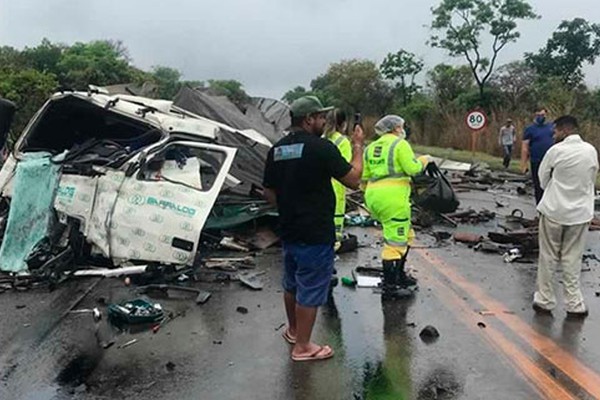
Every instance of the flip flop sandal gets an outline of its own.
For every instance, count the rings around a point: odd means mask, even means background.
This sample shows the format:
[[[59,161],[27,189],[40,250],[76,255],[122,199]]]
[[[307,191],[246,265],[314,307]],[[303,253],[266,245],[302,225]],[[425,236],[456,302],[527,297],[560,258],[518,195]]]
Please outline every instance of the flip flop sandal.
[[[283,333],[282,336],[289,344],[294,345],[296,344],[296,339],[289,334],[289,330],[286,328]]]
[[[334,353],[333,349],[328,346],[319,346],[318,350],[308,355],[300,356],[296,356],[292,355],[291,357],[293,361],[299,362],[308,361],[314,361],[325,360],[333,357]],[[320,354],[325,350],[330,350],[324,354]]]

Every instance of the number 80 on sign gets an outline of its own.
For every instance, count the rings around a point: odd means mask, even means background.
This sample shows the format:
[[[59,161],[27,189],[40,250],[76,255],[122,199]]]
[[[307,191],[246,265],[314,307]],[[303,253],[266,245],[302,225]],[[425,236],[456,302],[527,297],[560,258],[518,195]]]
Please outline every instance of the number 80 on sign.
[[[482,111],[474,110],[466,114],[465,120],[466,124],[470,129],[474,131],[478,131],[484,128],[487,124],[487,117]]]

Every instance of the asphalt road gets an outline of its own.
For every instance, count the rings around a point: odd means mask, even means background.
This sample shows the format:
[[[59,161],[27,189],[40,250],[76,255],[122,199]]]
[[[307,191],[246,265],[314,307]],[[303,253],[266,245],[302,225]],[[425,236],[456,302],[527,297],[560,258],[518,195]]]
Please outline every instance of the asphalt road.
[[[205,305],[195,305],[193,298],[155,299],[175,318],[155,332],[114,334],[104,320],[96,324],[88,314],[64,314],[82,296],[78,309],[93,307],[136,297],[135,289],[116,279],[72,281],[51,293],[40,291],[0,294],[0,399],[296,399],[600,399],[600,297],[600,264],[593,260],[583,267],[583,290],[591,315],[583,323],[566,320],[562,303],[552,317],[537,317],[530,306],[535,280],[535,264],[505,264],[500,256],[479,253],[461,244],[436,245],[430,236],[421,233],[408,261],[420,279],[420,289],[414,300],[382,303],[379,295],[369,289],[335,288],[330,303],[320,311],[314,335],[316,342],[330,344],[337,352],[333,359],[317,363],[296,364],[289,359],[290,346],[280,337],[285,319],[279,282],[281,257],[278,247],[257,257],[257,269],[267,270],[265,290],[254,292],[235,283],[206,283],[198,286],[213,291],[213,296]],[[349,275],[354,266],[377,266],[379,232],[373,228],[354,230],[363,246],[357,253],[343,255],[337,263],[339,276]],[[505,214],[517,206],[533,217],[531,199],[474,192],[460,194],[464,207],[485,208]],[[424,342],[418,335],[427,324],[437,328],[441,336],[433,342]],[[589,234],[589,252],[600,255],[599,233]],[[458,230],[484,232],[494,228],[494,221],[484,226],[461,226]],[[496,210],[494,197],[502,196],[509,206]],[[115,345],[105,350],[98,344],[114,339]],[[247,314],[236,311],[239,306],[247,308]],[[136,344],[119,347],[135,338]]]

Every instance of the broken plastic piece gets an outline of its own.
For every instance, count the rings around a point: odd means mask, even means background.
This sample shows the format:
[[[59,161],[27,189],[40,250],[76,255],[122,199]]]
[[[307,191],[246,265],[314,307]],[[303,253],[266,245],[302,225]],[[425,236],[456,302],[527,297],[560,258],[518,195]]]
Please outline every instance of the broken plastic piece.
[[[236,242],[234,238],[230,237],[224,237],[220,242],[219,244],[223,247],[228,248],[234,250],[245,252],[249,252],[250,250],[249,248],[242,245]]]
[[[521,252],[521,251],[517,248],[509,250],[509,251],[503,255],[503,258],[505,263],[511,263],[518,259],[522,258],[523,256]]]
[[[457,243],[458,242],[470,244],[476,244],[483,240],[482,236],[477,234],[465,232],[458,232],[454,234],[454,239]]]
[[[148,265],[144,265],[140,266],[125,267],[113,269],[100,269],[80,270],[73,273],[73,276],[82,277],[84,276],[89,277],[99,276],[106,277],[116,277],[126,275],[132,275],[145,273]]]
[[[249,287],[254,290],[263,290],[264,284],[258,276],[265,274],[265,271],[261,271],[259,272],[251,273],[239,274],[239,279],[241,283]]]

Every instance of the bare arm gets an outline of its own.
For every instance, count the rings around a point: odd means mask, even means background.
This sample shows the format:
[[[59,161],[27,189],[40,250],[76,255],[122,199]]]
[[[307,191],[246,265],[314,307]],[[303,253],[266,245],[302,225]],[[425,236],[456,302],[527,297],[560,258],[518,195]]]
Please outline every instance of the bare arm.
[[[364,133],[360,125],[356,125],[352,138],[352,158],[350,162],[352,169],[343,177],[338,180],[345,186],[352,189],[357,189],[360,187],[363,168],[364,135]]]
[[[277,198],[276,193],[273,189],[265,188],[264,187],[263,196],[267,202],[269,202],[271,205],[276,206],[277,204]]]
[[[528,164],[530,156],[529,149],[529,140],[523,140],[522,144],[521,155],[521,170],[524,174],[528,169]]]

